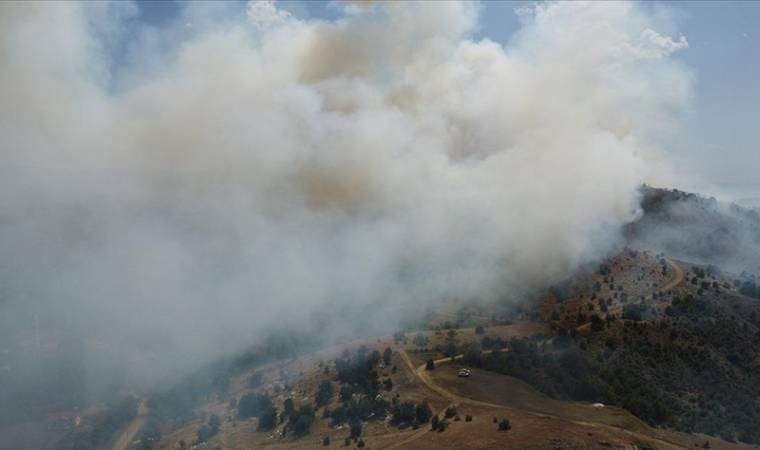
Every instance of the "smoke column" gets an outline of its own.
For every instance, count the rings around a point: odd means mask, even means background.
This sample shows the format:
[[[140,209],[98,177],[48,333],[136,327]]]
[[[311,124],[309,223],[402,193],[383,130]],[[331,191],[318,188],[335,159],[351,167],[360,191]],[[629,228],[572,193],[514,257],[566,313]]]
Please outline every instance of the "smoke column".
[[[620,2],[547,2],[518,10],[521,26],[506,45],[472,38],[479,25],[478,4],[451,2],[342,4],[338,20],[300,20],[270,2],[250,3],[244,14],[229,15],[224,4],[187,3],[179,20],[160,30],[146,26],[125,45],[117,77],[110,48],[124,41],[125,24],[137,14],[134,4],[6,3],[0,6],[0,275],[4,334],[25,334],[39,312],[40,326],[107,351],[82,351],[81,362],[137,383],[150,383],[251,344],[266,328],[307,324],[314,310],[333,310],[337,329],[347,321],[344,311],[358,305],[428,305],[451,298],[489,298],[546,286],[619,247],[621,227],[639,215],[637,190],[642,182],[668,179],[667,160],[657,142],[674,129],[690,95],[690,74],[671,54],[689,46],[684,37],[654,31],[673,26],[647,13],[642,5]],[[390,309],[377,309],[383,320],[395,320]]]

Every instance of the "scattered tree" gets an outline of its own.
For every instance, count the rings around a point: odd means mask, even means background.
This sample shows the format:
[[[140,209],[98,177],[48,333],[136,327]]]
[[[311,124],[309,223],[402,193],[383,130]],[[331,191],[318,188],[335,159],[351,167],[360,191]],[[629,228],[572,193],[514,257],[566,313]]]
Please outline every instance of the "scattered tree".
[[[350,437],[355,439],[359,438],[362,434],[362,424],[361,420],[355,419],[354,419],[349,423],[350,429]]]
[[[325,379],[319,386],[316,396],[316,403],[317,407],[323,406],[330,402],[333,392],[333,388],[331,382]]]
[[[423,399],[423,402],[417,405],[415,413],[416,417],[418,423],[425,423],[429,421],[432,415],[432,411],[427,401]]]
[[[416,346],[420,347],[424,347],[425,346],[429,343],[429,339],[424,334],[420,332],[413,338],[413,342]]]
[[[392,351],[390,347],[387,347],[384,351],[382,356],[384,364],[388,367],[391,363]]]

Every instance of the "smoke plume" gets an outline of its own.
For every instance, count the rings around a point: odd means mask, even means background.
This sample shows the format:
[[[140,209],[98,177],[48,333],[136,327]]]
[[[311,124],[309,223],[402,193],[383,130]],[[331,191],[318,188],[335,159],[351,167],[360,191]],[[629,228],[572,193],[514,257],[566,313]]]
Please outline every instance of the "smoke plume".
[[[623,2],[549,2],[519,9],[520,25],[507,45],[476,38],[481,12],[477,3],[451,2],[344,4],[337,20],[299,19],[270,2],[254,3],[235,16],[225,4],[188,3],[175,23],[126,32],[138,12],[135,5],[49,2],[0,5],[0,238],[3,334],[31,337],[34,323],[80,348],[86,382],[93,382],[95,367],[135,383],[151,383],[252,343],[266,329],[308,323],[314,311],[327,310],[336,318],[327,329],[340,329],[350,308],[376,304],[377,320],[398,321],[393,305],[428,305],[451,298],[493,298],[544,286],[611,252],[621,243],[621,227],[638,216],[638,189],[643,181],[663,181],[668,173],[658,141],[674,128],[690,93],[690,75],[670,54],[688,46],[685,37],[658,34],[659,23],[640,5]]]

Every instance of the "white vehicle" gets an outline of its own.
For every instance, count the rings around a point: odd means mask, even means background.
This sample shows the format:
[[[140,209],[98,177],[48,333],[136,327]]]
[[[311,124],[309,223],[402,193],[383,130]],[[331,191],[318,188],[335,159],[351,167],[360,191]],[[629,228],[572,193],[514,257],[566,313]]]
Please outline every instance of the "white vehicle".
[[[467,368],[460,368],[458,372],[458,377],[469,377],[471,374],[471,370]]]

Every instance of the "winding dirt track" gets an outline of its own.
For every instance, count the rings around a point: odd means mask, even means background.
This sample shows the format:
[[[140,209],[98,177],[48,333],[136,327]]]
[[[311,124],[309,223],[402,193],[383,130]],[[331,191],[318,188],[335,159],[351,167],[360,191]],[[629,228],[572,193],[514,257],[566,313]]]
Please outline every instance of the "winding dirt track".
[[[510,406],[482,401],[460,396],[435,383],[425,369],[425,363],[415,368],[404,348],[398,348],[399,353],[407,366],[412,372],[426,387],[451,401],[454,405],[467,404],[507,410]],[[655,441],[667,449],[685,449],[689,447],[653,436],[606,424],[593,422],[579,421],[555,415],[523,410],[519,410],[523,413],[537,417],[558,419],[584,426],[609,429],[627,434],[643,440]],[[428,427],[424,427],[402,441],[386,447],[385,450],[403,447],[429,433]],[[436,366],[454,361],[464,356],[460,354],[452,358],[444,358],[433,361]],[[434,413],[439,415],[441,410]],[[483,353],[491,353],[490,350]]]
[[[682,268],[676,263],[670,259],[666,259],[666,262],[674,274],[672,278],[664,285],[662,287],[654,288],[651,293],[652,294],[659,292],[664,293],[669,291],[677,286],[684,281],[685,274]],[[609,308],[608,314],[615,314],[619,315],[622,314],[623,308],[623,303],[618,303]],[[588,322],[581,326],[588,327],[592,323]]]
[[[126,450],[133,441],[144,424],[147,418],[148,412],[147,402],[146,399],[142,399],[139,404],[137,416],[133,419],[115,441],[110,450]]]
[[[454,393],[435,383],[426,371],[425,364],[415,367],[404,348],[398,348],[399,353],[410,371],[429,389],[449,400],[455,405],[462,404],[467,404],[502,409],[510,407],[507,406],[463,397]],[[580,425],[611,429],[642,439],[656,441],[665,448],[683,449],[688,447],[676,443],[622,428],[600,423],[580,421],[549,414],[520,410],[523,412],[538,417],[562,419]],[[675,274],[670,281],[658,290],[663,292],[671,290],[684,280],[684,272],[678,264],[667,258],[667,263]],[[420,438],[430,431],[424,426],[418,431],[401,441],[384,448],[393,449],[403,447]],[[452,358],[444,358],[433,361],[436,366],[454,361],[464,356],[460,354]],[[483,354],[491,353],[490,349]],[[440,414],[441,410],[434,413]]]
[[[685,276],[683,269],[677,264],[673,261],[667,258],[667,263],[675,273],[675,275],[671,281],[662,287],[661,291],[665,292],[670,290],[675,287],[683,281]]]

